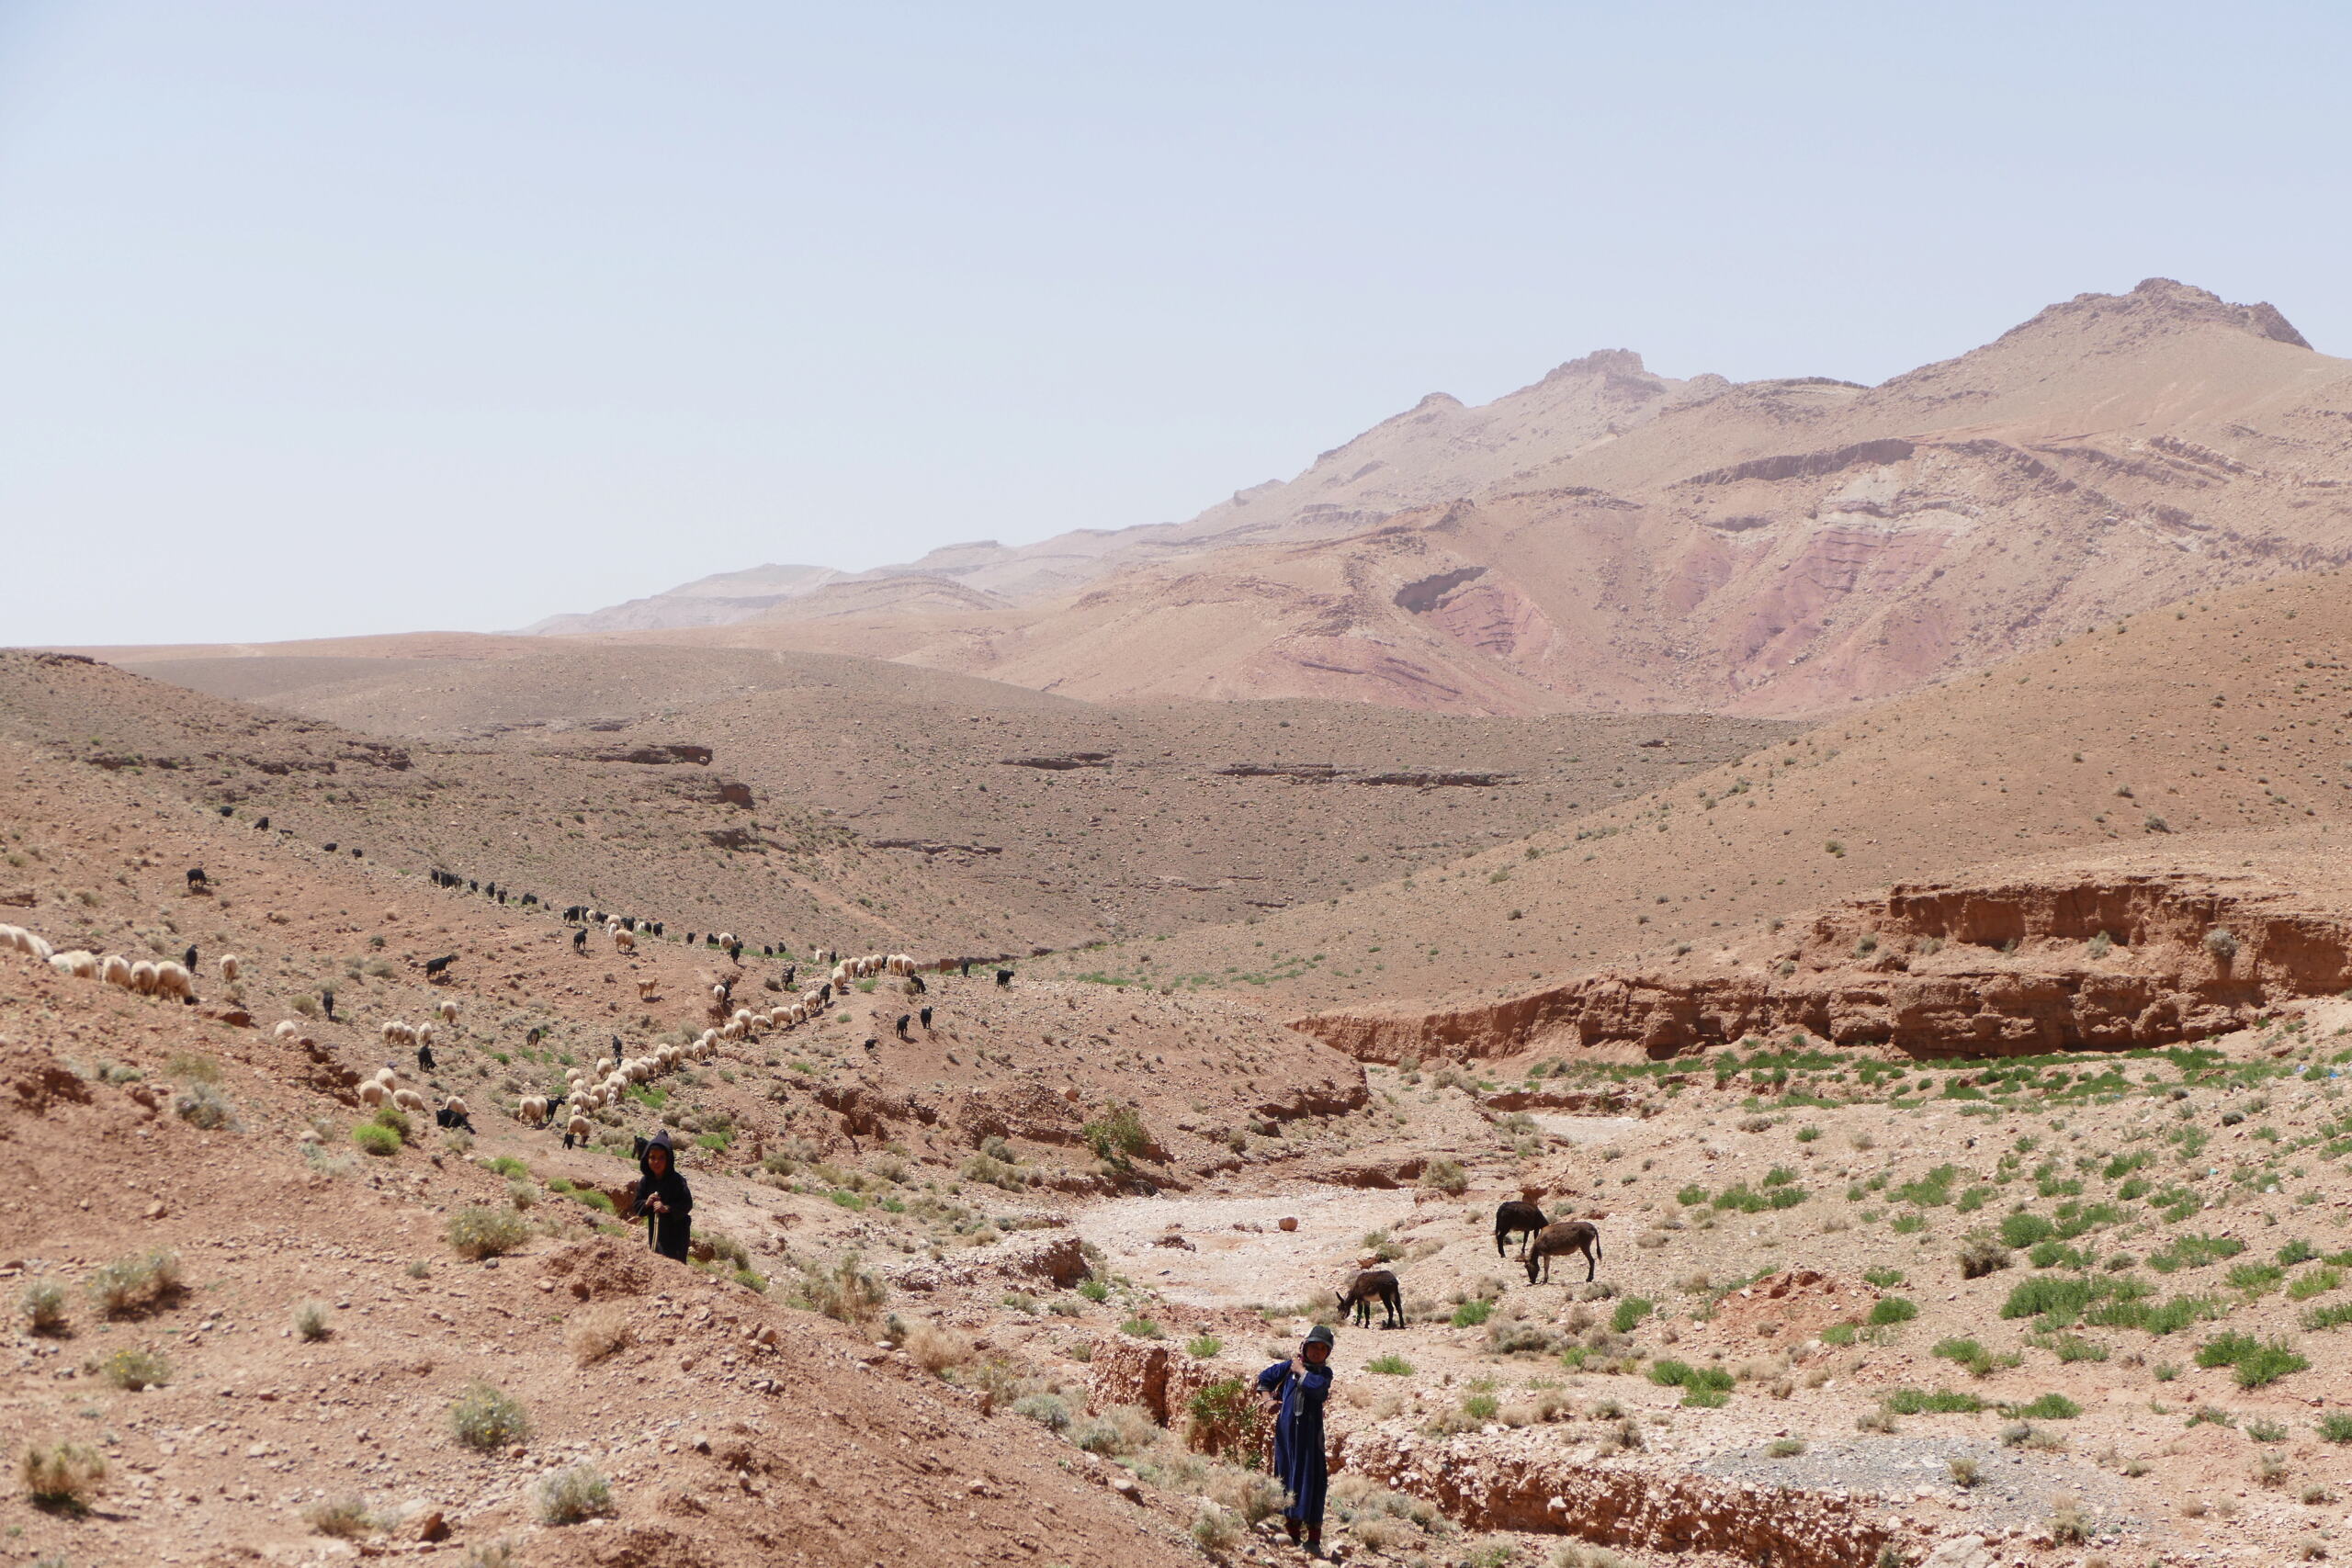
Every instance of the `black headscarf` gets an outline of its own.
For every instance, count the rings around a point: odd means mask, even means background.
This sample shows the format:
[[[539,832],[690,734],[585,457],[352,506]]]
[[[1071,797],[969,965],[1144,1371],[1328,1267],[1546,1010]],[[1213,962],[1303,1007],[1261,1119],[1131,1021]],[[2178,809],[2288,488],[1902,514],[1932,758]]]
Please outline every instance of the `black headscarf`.
[[[1336,1347],[1336,1336],[1334,1330],[1329,1325],[1317,1325],[1306,1336],[1302,1345],[1302,1353],[1305,1345],[1320,1344],[1326,1347],[1327,1351]]]

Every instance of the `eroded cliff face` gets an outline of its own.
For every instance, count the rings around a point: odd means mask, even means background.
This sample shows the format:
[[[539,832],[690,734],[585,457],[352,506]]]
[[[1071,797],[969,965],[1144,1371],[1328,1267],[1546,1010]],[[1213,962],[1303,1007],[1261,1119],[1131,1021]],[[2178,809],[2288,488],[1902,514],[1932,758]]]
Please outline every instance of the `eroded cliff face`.
[[[1854,902],[1822,914],[1765,963],[1713,975],[1605,974],[1497,1003],[1419,1015],[1326,1014],[1295,1021],[1294,1026],[1363,1060],[1467,1059],[1547,1049],[1636,1048],[1655,1059],[1793,1029],[1842,1044],[1886,1044],[1918,1056],[1975,1056],[2169,1044],[2233,1031],[2293,998],[2340,992],[2352,983],[2352,920],[2285,908],[2274,897],[2233,891],[2189,875],[2122,875],[2082,881],[2007,883],[1980,886],[1897,886],[1882,899]]]

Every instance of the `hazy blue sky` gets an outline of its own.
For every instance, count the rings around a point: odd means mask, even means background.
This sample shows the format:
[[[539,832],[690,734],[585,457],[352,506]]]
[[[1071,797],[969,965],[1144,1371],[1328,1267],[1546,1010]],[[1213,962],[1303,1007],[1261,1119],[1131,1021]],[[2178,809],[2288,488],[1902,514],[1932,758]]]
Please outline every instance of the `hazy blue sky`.
[[[1308,458],[1435,389],[1483,401],[1593,347],[1632,346],[1665,373],[1824,374],[1871,381],[1987,340],[2051,300],[2163,274],[2279,307],[2324,350],[2352,351],[2345,107],[2352,6],[2324,5],[1283,4],[639,4],[314,0],[0,0],[0,643],[263,638],[424,627],[498,628],[766,560],[872,566],[945,542],[1174,519]]]

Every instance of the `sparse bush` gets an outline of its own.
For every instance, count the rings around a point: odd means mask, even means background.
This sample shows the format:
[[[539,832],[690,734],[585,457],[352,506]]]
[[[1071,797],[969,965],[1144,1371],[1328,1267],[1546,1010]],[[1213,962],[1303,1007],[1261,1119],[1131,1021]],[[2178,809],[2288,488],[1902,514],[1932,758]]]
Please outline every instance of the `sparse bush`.
[[[1989,1233],[1976,1232],[1964,1238],[1958,1255],[1959,1269],[1962,1280],[1974,1280],[2010,1267],[2012,1255],[2009,1248]]]
[[[1150,1145],[1150,1137],[1136,1109],[1131,1106],[1118,1106],[1100,1118],[1083,1124],[1080,1132],[1098,1157],[1124,1164],[1145,1152]]]
[[[1419,1185],[1425,1189],[1458,1196],[1468,1189],[1468,1178],[1463,1168],[1455,1161],[1442,1157],[1430,1159],[1419,1179]]]
[[[1775,1459],[1795,1458],[1807,1451],[1807,1444],[1803,1438],[1792,1438],[1773,1439],[1765,1449],[1766,1457]]]
[[[542,1524],[560,1527],[614,1515],[616,1510],[608,1482],[592,1466],[582,1462],[541,1476],[537,1488],[537,1512]]]
[[[236,1130],[239,1124],[232,1104],[219,1089],[207,1082],[190,1083],[175,1100],[175,1113],[194,1127],[203,1130]]]
[[[138,1392],[150,1387],[159,1387],[168,1382],[171,1373],[167,1360],[159,1354],[131,1348],[116,1350],[98,1364],[98,1374],[107,1382],[130,1392]]]
[[[1874,1303],[1869,1316],[1869,1323],[1874,1326],[1886,1326],[1908,1321],[1917,1316],[1917,1303],[1899,1296],[1886,1296]]]
[[[1119,1331],[1132,1337],[1148,1339],[1159,1339],[1164,1337],[1164,1332],[1155,1321],[1147,1316],[1136,1315],[1129,1318],[1121,1324]]]
[[[395,1130],[371,1120],[356,1124],[351,1131],[352,1142],[365,1154],[379,1156],[388,1156],[397,1154],[401,1146],[401,1138]]]
[[[2220,963],[2226,964],[2233,960],[2239,950],[2239,942],[2228,929],[2216,927],[2205,933],[2203,944],[2209,953]]]
[[[1185,1348],[1188,1355],[1198,1359],[1212,1359],[1223,1349],[1223,1341],[1215,1336],[1204,1334],[1187,1342]]]
[[[96,1450],[70,1443],[44,1444],[29,1443],[20,1459],[19,1476],[28,1499],[35,1506],[60,1512],[82,1513],[103,1487],[107,1474],[107,1460]]]
[[[1186,1441],[1193,1450],[1214,1454],[1234,1454],[1252,1459],[1259,1453],[1268,1431],[1268,1416],[1264,1402],[1256,1396],[1253,1386],[1239,1377],[1220,1380],[1198,1390],[1187,1403]]]
[[[450,1218],[446,1231],[449,1246],[461,1257],[477,1260],[511,1252],[520,1247],[529,1235],[529,1227],[520,1215],[510,1210],[494,1210],[477,1205],[463,1208]]]
[[[873,1322],[888,1298],[888,1289],[880,1279],[864,1267],[856,1252],[843,1253],[831,1269],[805,1270],[802,1290],[814,1309],[841,1322],[862,1325]]]
[[[62,1287],[54,1280],[38,1280],[27,1285],[19,1299],[19,1310],[30,1331],[38,1335],[55,1334],[66,1325],[65,1295]]]
[[[970,1360],[976,1351],[970,1337],[948,1327],[927,1320],[916,1323],[902,1341],[901,1348],[917,1365],[935,1376]]]
[[[322,1341],[332,1336],[333,1330],[325,1304],[316,1302],[308,1302],[299,1304],[293,1314],[293,1325],[299,1337],[306,1342]]]
[[[449,1411],[453,1431],[459,1441],[479,1450],[491,1450],[525,1440],[531,1429],[524,1406],[488,1382],[479,1380],[469,1385]]]
[[[566,1341],[577,1365],[585,1367],[608,1358],[634,1342],[634,1322],[628,1309],[617,1303],[608,1303],[574,1315],[566,1326]]]
[[[1984,1401],[1972,1393],[1945,1390],[1924,1390],[1903,1387],[1893,1390],[1882,1398],[1882,1407],[1892,1415],[1946,1414],[1973,1414],[1984,1409]]]
[[[1023,1397],[1011,1405],[1012,1413],[1036,1422],[1050,1431],[1060,1433],[1068,1430],[1071,1418],[1068,1404],[1058,1396],[1048,1393],[1040,1393]]]
[[[1244,1538],[1243,1526],[1230,1513],[1214,1504],[1204,1501],[1200,1506],[1190,1529],[1191,1538],[1204,1554],[1219,1556],[1228,1551]]]
[[[1393,1354],[1385,1354],[1366,1363],[1365,1370],[1369,1372],[1385,1375],[1408,1376],[1413,1372],[1413,1367],[1400,1356]]]
[[[2082,1407],[2061,1393],[2048,1393],[2027,1404],[2005,1407],[2005,1413],[2016,1418],[2024,1420],[2071,1419],[2080,1416]]]
[[[1975,1460],[1956,1456],[1947,1461],[1948,1474],[1954,1484],[1964,1490],[1973,1488],[1981,1478],[1981,1468]]]
[[[158,1248],[142,1255],[129,1256],[106,1264],[95,1272],[88,1284],[89,1294],[106,1316],[128,1315],[167,1301],[177,1293],[181,1286],[180,1262],[175,1252]]]
[[[305,1508],[302,1517],[314,1533],[342,1540],[357,1540],[370,1535],[379,1528],[377,1519],[361,1498],[355,1496],[323,1499]]]

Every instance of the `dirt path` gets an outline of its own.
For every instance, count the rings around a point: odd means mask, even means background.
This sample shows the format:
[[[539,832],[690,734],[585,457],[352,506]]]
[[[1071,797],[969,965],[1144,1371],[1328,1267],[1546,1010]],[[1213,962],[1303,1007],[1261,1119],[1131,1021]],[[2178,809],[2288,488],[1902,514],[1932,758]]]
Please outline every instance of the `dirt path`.
[[[1309,1186],[1292,1195],[1242,1198],[1153,1197],[1120,1200],[1086,1209],[1074,1222],[1080,1235],[1110,1256],[1114,1269],[1177,1302],[1213,1309],[1295,1303],[1315,1298],[1354,1266],[1365,1233],[1402,1225],[1415,1215],[1413,1192]],[[1170,1234],[1181,1236],[1192,1248],[1160,1245]],[[1298,1228],[1285,1233],[1277,1223],[1295,1215]]]

